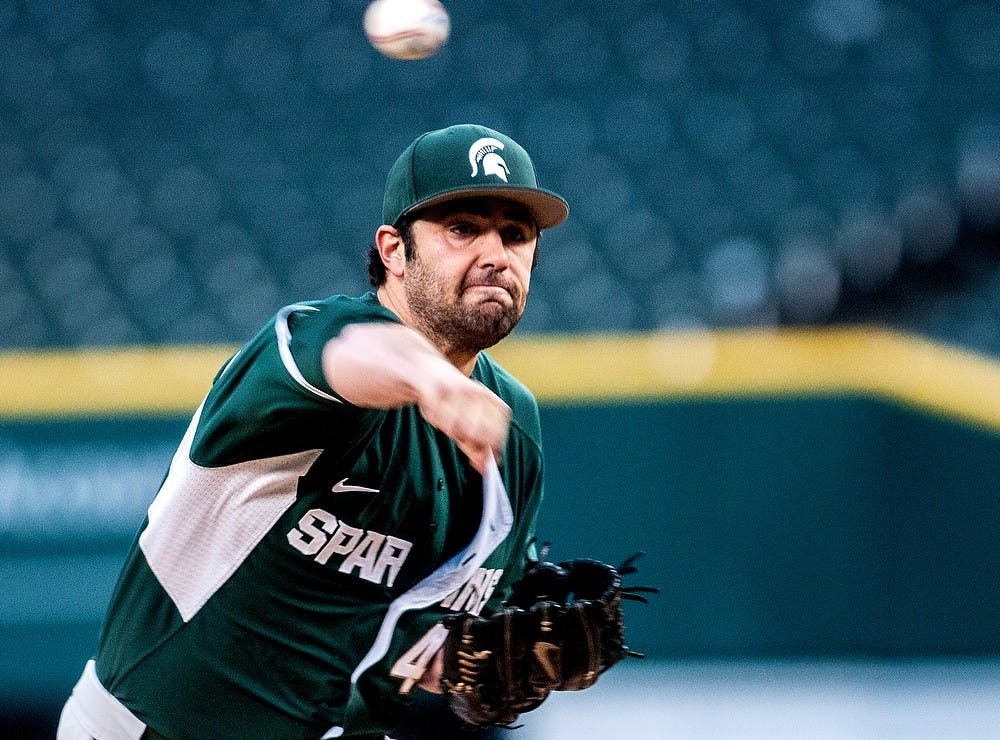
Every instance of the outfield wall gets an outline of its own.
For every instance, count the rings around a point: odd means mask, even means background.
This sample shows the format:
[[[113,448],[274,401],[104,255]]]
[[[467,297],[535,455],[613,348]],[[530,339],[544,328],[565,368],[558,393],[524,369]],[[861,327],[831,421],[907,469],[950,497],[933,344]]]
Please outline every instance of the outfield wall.
[[[628,606],[630,643],[654,657],[904,656],[1000,654],[1000,503],[1000,367],[992,361],[897,334],[850,329],[816,332],[560,337],[509,340],[494,353],[540,396],[547,455],[547,500],[538,530],[556,558],[586,555],[617,560],[640,548],[647,553],[633,582],[660,586],[655,607]],[[231,347],[0,355],[0,632],[0,705],[32,703],[49,706],[67,692],[96,640],[100,617],[122,558],[194,407]]]

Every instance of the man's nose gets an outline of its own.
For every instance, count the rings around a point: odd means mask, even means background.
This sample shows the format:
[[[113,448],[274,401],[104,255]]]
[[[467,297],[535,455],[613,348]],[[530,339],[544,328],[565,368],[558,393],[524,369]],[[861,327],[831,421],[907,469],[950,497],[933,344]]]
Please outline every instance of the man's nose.
[[[491,266],[495,269],[506,269],[509,264],[509,256],[502,237],[497,229],[491,229],[482,234],[481,242],[482,240],[480,263],[483,266]]]

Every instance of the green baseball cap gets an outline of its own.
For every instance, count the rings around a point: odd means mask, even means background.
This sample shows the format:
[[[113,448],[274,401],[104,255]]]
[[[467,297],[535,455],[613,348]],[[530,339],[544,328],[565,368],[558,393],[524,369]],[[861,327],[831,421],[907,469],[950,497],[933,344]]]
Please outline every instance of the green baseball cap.
[[[464,197],[477,196],[502,197],[522,204],[529,209],[540,229],[547,229],[564,221],[568,215],[568,205],[562,197],[538,186],[532,160],[524,148],[507,136],[484,126],[469,124],[462,124],[422,134],[409,145],[392,166],[387,177],[383,206],[384,224],[396,225],[402,217],[425,207]]]

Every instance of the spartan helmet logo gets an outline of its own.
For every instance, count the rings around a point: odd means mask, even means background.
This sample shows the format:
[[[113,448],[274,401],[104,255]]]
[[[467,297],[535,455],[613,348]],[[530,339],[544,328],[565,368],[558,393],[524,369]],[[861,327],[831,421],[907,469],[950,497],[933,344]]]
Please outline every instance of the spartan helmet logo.
[[[469,150],[469,160],[472,167],[471,177],[476,177],[481,163],[483,175],[494,175],[508,183],[509,167],[498,151],[504,149],[504,143],[494,138],[481,138],[472,144]]]

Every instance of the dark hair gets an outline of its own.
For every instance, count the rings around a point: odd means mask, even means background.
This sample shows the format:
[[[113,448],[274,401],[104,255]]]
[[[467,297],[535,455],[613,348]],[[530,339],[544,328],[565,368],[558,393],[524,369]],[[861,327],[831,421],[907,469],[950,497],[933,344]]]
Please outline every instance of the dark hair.
[[[386,282],[387,276],[386,269],[376,245],[371,245],[368,252],[368,275],[370,283],[373,287],[378,288]],[[395,227],[403,244],[405,260],[410,261],[414,256],[414,243],[412,231],[413,218],[404,218]],[[541,231],[536,229],[536,246],[531,267],[533,271],[538,262]]]

